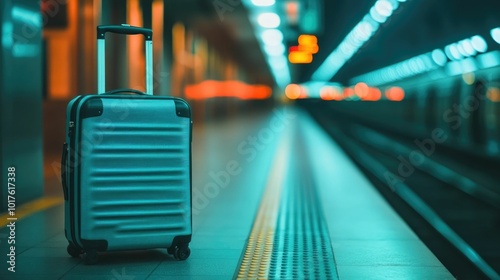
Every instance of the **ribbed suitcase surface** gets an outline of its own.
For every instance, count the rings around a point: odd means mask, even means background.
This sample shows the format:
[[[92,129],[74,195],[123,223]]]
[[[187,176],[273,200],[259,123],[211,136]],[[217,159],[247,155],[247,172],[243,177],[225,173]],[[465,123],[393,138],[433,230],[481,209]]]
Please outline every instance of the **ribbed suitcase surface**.
[[[191,197],[191,113],[189,105],[182,99],[165,96],[153,96],[153,60],[152,29],[123,25],[102,25],[97,27],[97,77],[98,95],[80,95],[70,101],[67,108],[66,141],[63,147],[61,177],[65,200],[65,235],[69,242],[66,252],[73,257],[83,256],[86,264],[98,263],[99,251],[164,248],[178,260],[186,260],[190,254],[189,244],[192,236]],[[146,93],[133,89],[117,89],[106,92],[105,79],[105,36],[107,32],[128,35],[143,34],[145,41]]]
[[[140,99],[126,100],[111,98],[100,98],[102,102],[102,115],[84,118],[81,123],[80,138],[81,159],[80,178],[81,239],[92,240],[107,240],[108,250],[153,248],[170,246],[174,237],[191,234],[190,193],[190,118],[176,116],[176,107],[173,100],[151,99]]]

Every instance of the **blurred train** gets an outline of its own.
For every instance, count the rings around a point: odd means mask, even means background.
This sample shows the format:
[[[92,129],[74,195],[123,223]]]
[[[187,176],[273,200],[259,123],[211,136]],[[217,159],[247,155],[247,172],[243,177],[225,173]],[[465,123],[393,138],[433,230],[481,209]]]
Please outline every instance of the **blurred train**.
[[[335,85],[316,87],[310,84],[299,88],[288,87],[286,91],[287,96],[292,99],[315,96],[321,98],[309,98],[299,101],[308,107],[326,110],[331,117],[336,117],[365,125],[389,133],[411,138],[416,143],[422,143],[415,148],[426,149],[428,155],[437,144],[441,144],[452,149],[464,151],[477,156],[500,160],[500,51],[493,51],[468,60],[473,63],[473,68],[452,69],[459,67],[459,62],[450,62],[444,67],[440,67],[425,73],[376,87],[371,87],[360,81],[352,87],[345,88]]]

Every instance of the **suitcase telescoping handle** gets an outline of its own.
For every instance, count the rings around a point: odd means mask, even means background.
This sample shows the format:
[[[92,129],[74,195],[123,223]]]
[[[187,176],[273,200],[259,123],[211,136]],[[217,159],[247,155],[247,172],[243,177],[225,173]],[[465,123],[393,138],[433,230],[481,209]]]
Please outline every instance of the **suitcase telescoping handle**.
[[[109,32],[128,35],[133,35],[140,34],[144,35],[145,39],[146,63],[146,95],[153,95],[153,55],[152,34],[152,30],[150,29],[132,26],[125,24],[120,25],[105,25],[97,26],[97,61],[98,67],[97,71],[98,79],[98,94],[106,94],[105,85],[105,34]]]

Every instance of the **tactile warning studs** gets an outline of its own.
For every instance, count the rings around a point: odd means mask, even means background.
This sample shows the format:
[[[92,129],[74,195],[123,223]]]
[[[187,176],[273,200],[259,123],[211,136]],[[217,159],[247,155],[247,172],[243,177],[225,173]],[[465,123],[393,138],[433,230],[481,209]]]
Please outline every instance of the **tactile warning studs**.
[[[338,279],[333,252],[328,231],[322,214],[322,210],[317,197],[313,181],[304,162],[294,161],[295,168],[302,172],[292,172],[294,178],[288,177],[288,183],[283,195],[274,242],[269,275],[269,279]],[[306,155],[302,155],[299,159],[304,159]]]
[[[278,149],[275,160],[258,212],[255,222],[248,240],[246,249],[240,262],[239,268],[235,277],[237,279],[268,279],[269,266],[273,249],[273,243],[275,232],[280,197],[281,197],[282,182],[286,172],[288,145],[281,145]]]
[[[298,141],[292,146],[294,155],[286,170],[286,180],[277,181],[274,186],[269,185],[263,200],[248,242],[246,250],[240,262],[240,269],[235,277],[239,279],[338,279],[333,252],[328,231],[322,212],[320,201],[317,196],[314,182],[307,161],[307,156],[302,142]],[[275,197],[271,200],[266,196],[281,194],[281,198]],[[263,220],[262,212],[267,213],[267,219]],[[283,185],[282,189],[277,185]],[[274,188],[275,192],[269,190]]]

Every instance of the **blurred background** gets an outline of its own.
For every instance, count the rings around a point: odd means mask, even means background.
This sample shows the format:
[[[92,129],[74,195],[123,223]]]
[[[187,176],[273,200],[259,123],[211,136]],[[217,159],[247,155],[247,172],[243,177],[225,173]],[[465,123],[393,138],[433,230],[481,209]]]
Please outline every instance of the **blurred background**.
[[[460,0],[174,0],[2,0],[0,4],[0,97],[1,181],[5,182],[7,166],[15,165],[21,173],[18,183],[27,189],[16,196],[19,204],[44,196],[60,195],[59,164],[64,134],[66,104],[76,95],[96,93],[96,25],[125,23],[154,29],[154,94],[175,96],[187,100],[192,108],[196,135],[213,123],[243,119],[258,120],[272,109],[281,106],[293,106],[305,111],[344,148],[354,161],[378,184],[405,181],[457,229],[474,228],[489,241],[474,239],[484,256],[490,256],[489,263],[500,263],[499,251],[491,248],[499,226],[500,188],[499,172],[500,162],[500,2],[493,0],[464,1]],[[144,49],[142,36],[107,35],[106,89],[130,87],[144,91]],[[391,171],[394,177],[376,175],[361,152],[369,154]],[[0,202],[2,212],[7,209],[6,189],[2,187]],[[402,213],[416,211],[400,207],[396,199],[395,206]],[[230,138],[232,131],[227,129],[219,140]]]

